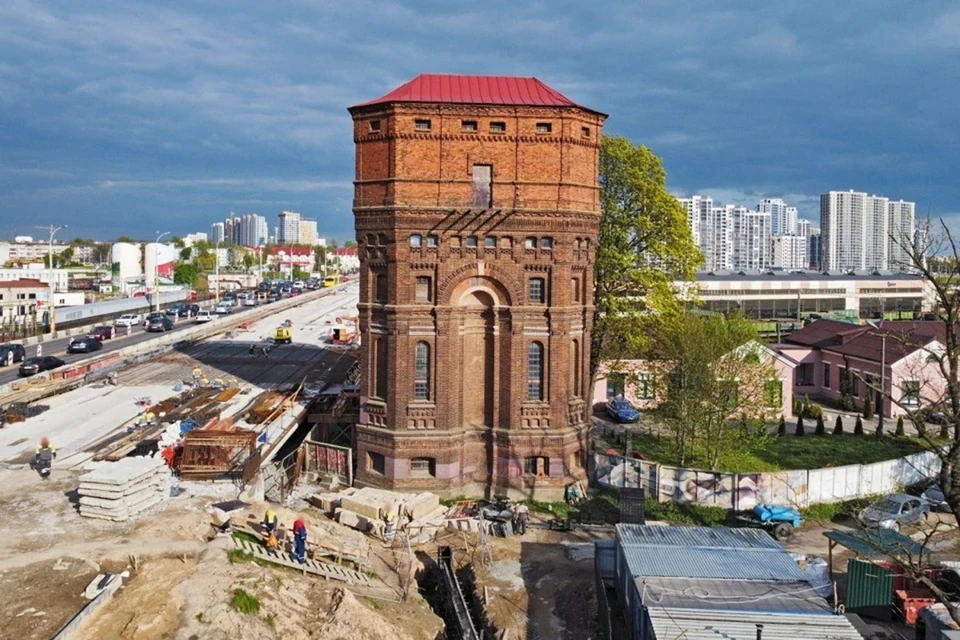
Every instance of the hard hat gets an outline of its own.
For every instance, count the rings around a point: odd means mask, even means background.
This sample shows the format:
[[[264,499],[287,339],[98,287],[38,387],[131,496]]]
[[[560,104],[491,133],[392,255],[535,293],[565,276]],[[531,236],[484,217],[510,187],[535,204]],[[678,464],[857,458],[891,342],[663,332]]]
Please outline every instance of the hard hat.
[[[276,517],[274,511],[270,508],[269,507],[266,511],[266,517],[267,521],[272,520]]]

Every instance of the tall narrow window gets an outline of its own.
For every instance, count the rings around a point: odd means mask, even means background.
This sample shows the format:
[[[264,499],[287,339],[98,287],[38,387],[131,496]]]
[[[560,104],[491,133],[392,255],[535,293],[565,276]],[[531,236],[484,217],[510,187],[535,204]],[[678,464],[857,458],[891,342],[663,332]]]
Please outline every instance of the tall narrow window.
[[[580,344],[578,340],[574,339],[571,343],[570,355],[571,381],[572,386],[571,393],[573,397],[581,397],[581,359]]]
[[[545,278],[532,278],[529,281],[528,292],[529,302],[536,304],[543,304],[545,301]]]
[[[430,396],[429,376],[430,364],[430,348],[427,343],[421,341],[416,344],[415,351],[414,376],[414,398],[418,400],[429,400]]]
[[[375,281],[375,299],[377,303],[383,304],[387,302],[387,279],[385,274],[377,274]]]
[[[528,348],[528,388],[527,399],[537,401],[543,400],[543,380],[544,348],[542,343],[535,341],[530,344]]]
[[[571,280],[571,298],[572,302],[578,303],[581,301],[580,286],[580,279],[574,276]]]
[[[377,338],[374,353],[375,359],[374,366],[375,386],[374,395],[379,398],[386,399],[388,374],[387,355],[387,342],[385,337]]]
[[[487,208],[492,207],[492,165],[477,164],[473,166],[473,181],[472,206]]]
[[[417,303],[428,303],[432,301],[431,288],[431,278],[426,276],[416,276],[415,299]]]

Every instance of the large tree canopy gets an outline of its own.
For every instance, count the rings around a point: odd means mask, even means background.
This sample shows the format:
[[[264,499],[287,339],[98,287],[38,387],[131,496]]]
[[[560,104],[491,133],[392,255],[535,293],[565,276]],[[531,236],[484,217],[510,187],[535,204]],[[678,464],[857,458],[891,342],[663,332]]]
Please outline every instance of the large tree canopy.
[[[592,348],[592,372],[596,372],[598,363],[607,360],[640,355],[645,344],[650,323],[677,315],[682,307],[672,283],[678,280],[691,280],[704,258],[692,239],[685,211],[679,201],[666,190],[666,174],[660,159],[644,146],[635,146],[626,138],[605,136],[602,141],[600,161],[601,218],[595,268],[595,317]]]

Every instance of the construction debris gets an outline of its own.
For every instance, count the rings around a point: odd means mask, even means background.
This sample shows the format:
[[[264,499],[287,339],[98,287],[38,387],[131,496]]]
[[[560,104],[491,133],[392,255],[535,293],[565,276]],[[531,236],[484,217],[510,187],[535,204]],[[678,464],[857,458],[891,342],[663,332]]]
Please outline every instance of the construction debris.
[[[118,462],[105,464],[81,477],[79,488],[80,516],[117,521],[124,521],[165,499],[165,483],[170,474],[161,457],[135,457],[122,460]]]

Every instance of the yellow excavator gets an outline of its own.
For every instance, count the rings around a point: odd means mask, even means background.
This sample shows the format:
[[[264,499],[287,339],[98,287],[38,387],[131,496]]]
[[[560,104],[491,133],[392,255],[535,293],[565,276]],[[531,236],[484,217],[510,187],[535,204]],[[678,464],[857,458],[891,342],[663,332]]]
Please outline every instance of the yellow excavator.
[[[287,322],[275,329],[273,333],[273,339],[276,344],[292,344],[292,331],[291,324]]]

